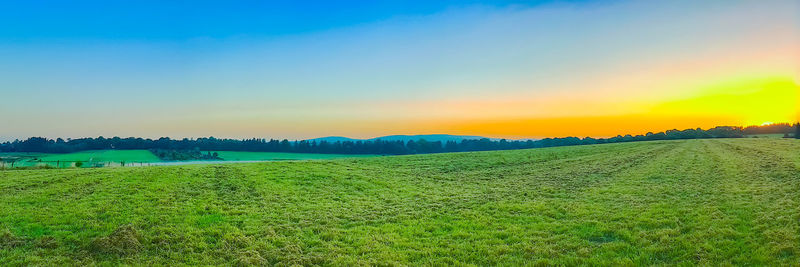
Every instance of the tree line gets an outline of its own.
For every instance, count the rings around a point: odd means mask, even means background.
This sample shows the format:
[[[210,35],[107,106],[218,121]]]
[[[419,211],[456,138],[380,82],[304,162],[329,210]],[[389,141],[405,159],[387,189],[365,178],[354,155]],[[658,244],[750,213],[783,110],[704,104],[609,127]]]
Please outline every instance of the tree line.
[[[714,138],[741,138],[751,134],[788,134],[794,132],[796,137],[800,137],[800,124],[777,124],[775,125],[742,127],[728,126],[720,126],[705,130],[701,129],[670,130],[656,133],[651,132],[643,135],[629,135],[606,138],[577,137],[549,138],[538,140],[505,140],[480,139],[442,142],[441,141],[431,142],[423,139],[410,141],[386,141],[382,140],[366,141],[295,141],[271,139],[220,139],[212,137],[193,139],[171,139],[167,137],[156,139],[105,137],[69,139],[49,139],[41,137],[33,137],[23,140],[0,143],[0,152],[21,152],[68,153],[80,151],[114,149],[124,150],[143,149],[158,151],[236,151],[314,153],[335,154],[374,154],[395,155],[452,152],[504,150],[627,142],[661,140]]]
[[[756,126],[750,126],[743,128],[743,132],[745,135],[766,134],[781,134],[792,133],[795,129],[798,124],[793,125],[788,123],[777,123],[773,124]]]

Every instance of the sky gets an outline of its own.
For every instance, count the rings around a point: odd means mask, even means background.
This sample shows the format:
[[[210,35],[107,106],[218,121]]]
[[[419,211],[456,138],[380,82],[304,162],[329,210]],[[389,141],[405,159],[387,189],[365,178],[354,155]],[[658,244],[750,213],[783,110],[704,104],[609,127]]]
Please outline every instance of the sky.
[[[575,136],[601,137],[723,125],[753,125],[772,122],[795,122],[800,116],[800,2],[793,0],[743,1],[630,1],[596,1],[0,1],[0,141],[35,136],[72,138],[97,136],[275,138],[301,139],[325,136],[372,137],[395,134],[457,134],[507,138],[533,138]]]

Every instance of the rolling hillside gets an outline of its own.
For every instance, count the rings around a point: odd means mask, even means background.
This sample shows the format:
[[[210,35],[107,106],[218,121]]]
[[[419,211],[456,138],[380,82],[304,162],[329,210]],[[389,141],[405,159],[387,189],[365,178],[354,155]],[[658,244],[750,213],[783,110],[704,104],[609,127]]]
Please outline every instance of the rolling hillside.
[[[795,265],[800,259],[800,140],[769,138],[640,142],[508,151],[437,154],[319,161],[129,168],[0,171],[0,262],[11,265],[39,264],[46,265],[127,264],[137,265],[212,264],[267,265],[516,265],[531,264],[554,265]]]

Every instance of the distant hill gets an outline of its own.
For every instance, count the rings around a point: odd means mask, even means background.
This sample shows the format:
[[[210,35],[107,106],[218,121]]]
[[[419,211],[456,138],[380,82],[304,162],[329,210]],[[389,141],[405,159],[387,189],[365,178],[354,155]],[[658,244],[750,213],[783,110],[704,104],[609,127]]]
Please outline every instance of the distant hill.
[[[341,141],[339,142],[350,141],[357,141],[357,139],[347,138],[349,137],[335,136],[330,136],[328,137],[324,137],[311,139],[305,140],[307,141],[311,141],[322,142],[320,141],[334,142]]]
[[[416,141],[423,139],[427,141],[434,142],[439,141],[443,142],[452,141],[460,142],[462,140],[470,140],[487,138],[488,137],[476,136],[464,136],[460,135],[438,134],[431,134],[429,135],[395,135],[385,136],[367,139],[356,139],[338,136],[322,137],[321,138],[309,139],[306,141],[314,141],[318,142],[323,141],[331,142],[344,141],[372,141],[376,140],[393,141],[400,141],[407,142],[411,140]],[[493,137],[488,139],[495,140]]]
[[[373,140],[396,141],[402,141],[406,142],[411,140],[416,141],[422,139],[427,140],[425,141],[435,142],[439,141],[443,142],[452,141],[470,140],[487,138],[488,137],[474,136],[448,135],[449,134],[432,134],[430,135],[393,135],[374,138],[367,140]]]

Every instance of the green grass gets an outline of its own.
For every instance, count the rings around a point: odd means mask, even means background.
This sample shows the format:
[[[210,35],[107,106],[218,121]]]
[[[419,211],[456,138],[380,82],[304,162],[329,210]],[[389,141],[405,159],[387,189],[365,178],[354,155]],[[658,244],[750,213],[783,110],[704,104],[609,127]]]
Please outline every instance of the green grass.
[[[83,167],[96,167],[101,165],[89,164],[92,163],[100,163],[104,166],[119,166],[121,161],[127,164],[146,163],[162,162],[159,158],[147,150],[96,150],[61,154],[33,153],[0,153],[1,157],[14,156],[22,156],[26,158],[14,164],[15,167],[27,167],[49,165],[47,166],[55,167],[57,163],[61,168],[72,167],[72,163],[78,161],[84,162]],[[226,161],[266,161],[289,160],[313,160],[326,159],[349,158],[373,157],[377,155],[322,154],[302,153],[257,152],[217,151],[218,155]],[[0,167],[10,167],[10,163],[3,163]]]
[[[142,162],[157,162],[161,160],[149,151],[147,150],[97,150],[95,151],[87,151],[64,154],[49,154],[46,156],[39,158],[44,161],[96,161],[100,162],[109,161]]]
[[[643,142],[495,152],[464,153],[308,161],[159,167],[0,171],[0,261],[6,265],[85,265],[89,264],[174,265],[236,264],[325,265],[753,265],[796,265],[800,260],[800,141],[793,139],[730,139]]]
[[[159,158],[147,150],[96,150],[92,151],[86,151],[62,154],[28,153],[3,153],[2,156],[24,155],[28,157],[25,160],[15,163],[15,167],[25,167],[45,165],[51,166],[62,165],[59,167],[70,167],[67,164],[78,161],[84,162],[84,166],[91,167],[90,162],[96,162],[100,163],[109,162],[114,162],[118,163],[123,161],[128,163],[139,162],[160,162]]]
[[[337,154],[324,154],[302,153],[292,153],[270,152],[250,152],[228,151],[216,151],[221,159],[228,161],[253,161],[268,160],[272,161],[275,160],[312,160],[325,159],[348,158],[368,157],[372,157],[376,155],[359,155]]]

